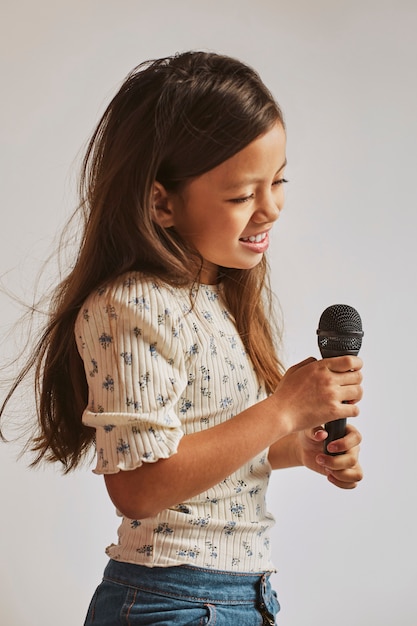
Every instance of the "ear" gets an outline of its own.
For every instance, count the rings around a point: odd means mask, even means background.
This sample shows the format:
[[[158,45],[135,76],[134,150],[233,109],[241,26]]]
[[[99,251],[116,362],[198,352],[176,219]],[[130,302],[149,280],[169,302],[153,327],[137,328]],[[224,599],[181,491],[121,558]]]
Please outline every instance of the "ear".
[[[174,209],[172,201],[171,201],[168,193],[162,184],[155,180],[153,187],[152,198],[152,220],[162,228],[167,228],[174,225]]]

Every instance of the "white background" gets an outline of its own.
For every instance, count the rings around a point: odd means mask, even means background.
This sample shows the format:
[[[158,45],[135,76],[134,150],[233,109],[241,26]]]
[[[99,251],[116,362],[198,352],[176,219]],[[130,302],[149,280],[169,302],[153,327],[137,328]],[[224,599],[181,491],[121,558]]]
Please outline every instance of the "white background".
[[[318,356],[315,332],[322,309],[337,302],[352,304],[361,314],[364,327],[365,394],[357,424],[363,433],[362,460],[366,478],[354,492],[338,491],[321,477],[299,467],[273,476],[268,503],[277,520],[272,547],[278,574],[273,578],[282,604],[279,626],[416,626],[417,616],[415,600],[416,568],[416,331],[417,87],[417,6],[414,0],[301,0],[143,1],[123,0],[2,0],[0,23],[1,67],[1,221],[0,270],[3,286],[30,303],[38,271],[56,244],[56,237],[75,204],[75,184],[81,149],[104,108],[126,74],[141,61],[189,49],[207,49],[236,56],[255,67],[283,107],[288,131],[287,206],[274,232],[270,255],[274,287],[284,312],[286,365],[310,355]],[[29,472],[24,461],[16,462],[16,447],[1,445],[0,450],[1,492],[0,543],[0,622],[9,626],[81,626],[87,606],[105,563],[104,547],[115,539],[117,521],[101,480],[86,468],[66,478],[53,468]],[[21,310],[1,293],[2,358],[13,353],[20,331],[5,334]],[[58,270],[53,261],[48,267],[52,282]]]

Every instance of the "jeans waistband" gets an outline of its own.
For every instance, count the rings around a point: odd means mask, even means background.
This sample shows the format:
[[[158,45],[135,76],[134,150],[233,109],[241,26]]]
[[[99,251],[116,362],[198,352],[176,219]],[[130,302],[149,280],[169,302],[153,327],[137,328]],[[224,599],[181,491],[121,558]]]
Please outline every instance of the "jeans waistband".
[[[269,580],[270,572],[249,573],[222,571],[210,569],[197,568],[187,565],[151,568],[146,566],[110,560],[104,572],[104,579],[134,588],[177,597],[192,597],[204,601],[209,601],[221,604],[234,603],[251,604],[258,601],[265,590]]]

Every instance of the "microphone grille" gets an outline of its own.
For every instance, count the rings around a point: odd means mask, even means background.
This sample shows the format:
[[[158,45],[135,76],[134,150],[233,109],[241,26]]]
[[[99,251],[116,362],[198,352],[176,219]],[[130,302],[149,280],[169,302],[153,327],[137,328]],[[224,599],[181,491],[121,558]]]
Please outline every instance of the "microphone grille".
[[[351,306],[343,304],[335,304],[324,310],[319,321],[319,329],[327,331],[335,331],[339,334],[355,332],[362,332],[362,322],[359,313]]]
[[[362,322],[359,314],[353,307],[343,304],[336,304],[329,307],[323,311],[319,321],[319,326],[317,331],[319,348],[323,355],[331,352],[335,354],[353,353],[357,354],[361,348],[363,335],[362,326]]]

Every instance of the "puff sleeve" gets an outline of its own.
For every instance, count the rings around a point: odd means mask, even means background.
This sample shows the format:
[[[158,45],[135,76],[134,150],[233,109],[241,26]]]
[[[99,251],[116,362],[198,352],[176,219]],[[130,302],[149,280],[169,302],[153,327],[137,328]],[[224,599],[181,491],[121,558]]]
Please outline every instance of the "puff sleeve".
[[[138,468],[144,462],[154,462],[175,453],[183,433],[180,420],[175,409],[178,400],[187,383],[181,337],[181,312],[173,291],[135,275],[121,279],[118,283],[102,289],[89,298],[80,312],[75,327],[77,345],[84,364],[89,390],[89,401],[82,417],[83,424],[96,428],[97,465],[93,472],[107,474]]]

